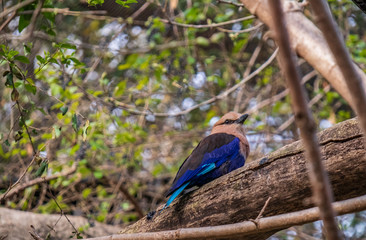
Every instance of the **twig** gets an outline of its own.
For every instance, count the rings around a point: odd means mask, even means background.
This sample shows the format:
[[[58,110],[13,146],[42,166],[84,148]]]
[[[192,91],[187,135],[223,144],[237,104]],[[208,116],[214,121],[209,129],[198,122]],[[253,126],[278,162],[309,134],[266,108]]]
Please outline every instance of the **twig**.
[[[295,119],[294,116],[291,116],[290,118],[283,123],[277,128],[276,133],[280,133],[282,132],[293,123]],[[308,106],[310,108],[312,106],[321,99],[324,95],[323,93],[319,93],[313,98],[309,101]],[[327,85],[324,89],[324,93],[330,92],[329,91],[330,89],[330,85]]]
[[[252,108],[246,111],[246,113],[251,114],[258,111],[258,110],[283,98],[288,95],[289,91],[290,90],[286,89],[278,94],[262,101],[257,104]],[[317,72],[314,70],[306,74],[302,79],[302,84],[306,83],[308,81],[313,77],[316,76]]]
[[[29,226],[31,227],[32,231],[29,231],[29,233],[32,237],[33,239],[38,240],[45,240],[40,236],[39,235],[36,231],[36,230],[33,225]]]
[[[63,215],[72,227],[74,230],[73,235],[75,235],[79,236],[80,234],[79,232],[71,222],[57,201],[55,196],[53,194],[51,190],[49,189],[49,191],[50,195],[56,204],[60,211],[62,217],[62,215]],[[48,189],[49,187],[47,184]],[[57,223],[59,221],[58,219]]]
[[[328,45],[332,52],[336,62],[340,69],[345,80],[348,89],[351,93],[351,97],[353,104],[352,106],[360,119],[359,122],[364,134],[366,134],[366,113],[365,109],[366,103],[366,90],[364,85],[360,74],[358,73],[346,48],[343,40],[337,28],[336,24],[331,15],[331,10],[330,10],[327,2],[323,0],[319,1],[309,0],[313,10],[316,22],[323,33]],[[366,147],[366,140],[365,145]]]
[[[316,134],[316,126],[308,107],[307,107],[305,94],[301,84],[300,83],[300,77],[295,64],[293,51],[291,51],[289,37],[287,30],[285,27],[285,19],[283,13],[281,0],[273,0],[269,1],[272,19],[275,24],[273,26],[275,32],[277,45],[279,46],[280,52],[280,66],[284,74],[291,95],[296,124],[300,130],[300,134],[304,145],[306,158],[309,160],[309,172],[315,203],[320,208],[320,215],[326,229],[325,234],[328,239],[342,239],[336,224],[334,211],[333,211],[331,203],[333,199],[333,194],[330,185],[328,177],[325,172],[324,167],[321,161],[321,156],[319,148],[319,143]]]
[[[243,73],[243,77],[247,77],[250,73],[250,72],[256,61],[258,57],[263,45],[263,41],[260,41],[252,54],[247,65],[245,72]],[[235,112],[239,112],[240,102],[242,101],[242,97],[244,93],[244,87],[243,87],[241,88],[240,88],[235,101],[234,110]]]
[[[42,7],[41,12],[47,12],[59,14],[75,16],[79,16],[94,15],[106,15],[108,12],[104,10],[86,11],[72,11],[68,9],[70,8],[43,8]],[[27,14],[32,14],[33,12],[33,10],[27,10],[19,13],[20,15]]]
[[[16,12],[14,12],[11,14],[12,15],[8,17],[0,27],[0,33],[2,31],[5,26],[7,26],[8,23],[16,16]]]
[[[254,220],[252,219],[249,220],[251,221],[255,224],[258,229],[259,227],[259,220],[261,219],[264,212],[269,203],[270,199],[271,201],[271,196],[270,198],[269,196],[265,203],[263,207],[258,215]]]
[[[7,196],[10,190],[12,189],[23,179],[29,168],[33,163],[35,161],[36,155],[34,155],[31,161],[21,175],[16,182],[9,187],[6,192],[1,195],[0,198],[0,202],[4,200]]]
[[[16,104],[21,118],[21,122],[23,123],[25,128],[30,142],[32,147],[34,156],[35,156],[37,152],[32,140],[27,124],[26,124],[24,116],[19,103],[18,99],[15,99]],[[13,91],[17,91],[15,86],[14,81],[12,81],[13,89]],[[13,74],[12,69],[13,68],[10,68],[11,74]],[[25,79],[24,75],[23,78]]]
[[[254,77],[271,63],[277,55],[278,49],[276,49],[269,59],[257,69],[246,77],[244,78],[238,83],[220,94],[209,99],[205,101],[191,107],[183,111],[178,112],[174,113],[157,113],[149,111],[141,111],[135,110],[135,107],[118,101],[113,98],[107,98],[107,100],[113,103],[117,106],[118,106],[131,113],[141,115],[152,115],[158,117],[174,117],[187,114],[188,113],[200,107],[214,102],[225,98],[230,94],[243,85],[248,81]]]
[[[226,29],[219,27],[217,27],[218,30],[224,32],[230,33],[234,33],[237,34],[250,32],[259,28],[265,24],[262,23],[260,23],[252,27],[240,30],[234,30]]]
[[[27,39],[32,37],[35,28],[36,22],[36,21],[40,13],[45,0],[40,0],[37,5],[36,9],[35,9],[31,19],[30,23],[27,28],[27,32],[24,37],[24,39]]]
[[[213,28],[223,26],[230,24],[232,24],[238,22],[249,20],[256,18],[255,16],[251,15],[252,16],[248,16],[241,18],[228,21],[219,23],[206,24],[198,25],[193,24],[179,23],[171,20],[161,19],[159,20],[165,23],[167,23],[175,25],[182,27],[189,28],[198,28],[196,29],[205,28]]]
[[[236,237],[241,236],[246,236],[257,233],[265,232],[270,230],[281,229],[295,225],[299,225],[319,220],[320,211],[318,207],[314,207],[305,210],[263,218],[260,219],[260,226],[258,227],[250,221],[246,221],[238,223],[211,227],[191,228],[185,228],[174,230],[157,232],[113,235],[86,239],[87,240],[143,240],[170,239],[193,239],[222,238],[234,236]],[[366,209],[366,195],[359,197],[333,203],[334,209],[337,211],[338,215],[361,211]]]
[[[23,2],[21,2],[18,4],[11,7],[4,11],[5,12],[0,13],[0,18],[2,18],[6,16],[10,13],[14,11],[16,11],[21,8],[32,3],[37,0],[27,0]]]
[[[245,4],[233,2],[231,1],[221,0],[217,0],[217,3],[221,4],[219,3],[229,4],[240,8],[245,6],[243,5]]]
[[[10,189],[7,194],[8,195],[2,196],[1,195],[0,201],[4,199],[8,198],[21,191],[31,186],[45,182],[47,182],[60,177],[64,177],[68,176],[72,174],[76,171],[77,167],[76,164],[73,164],[71,168],[68,170],[64,172],[60,173],[45,177],[39,177],[32,180],[24,183],[15,188],[13,186],[13,188],[9,194]]]
[[[148,8],[151,3],[152,2],[147,1],[140,7],[138,7],[140,8],[136,10],[130,17],[133,19],[137,18],[146,8]]]
[[[118,184],[118,188],[128,200],[129,201],[130,201],[135,208],[136,211],[139,217],[140,218],[144,217],[144,214],[139,204],[136,200],[128,191],[123,185],[122,183],[120,184]],[[116,186],[116,183],[110,178],[106,176],[102,176],[106,179],[110,186]]]

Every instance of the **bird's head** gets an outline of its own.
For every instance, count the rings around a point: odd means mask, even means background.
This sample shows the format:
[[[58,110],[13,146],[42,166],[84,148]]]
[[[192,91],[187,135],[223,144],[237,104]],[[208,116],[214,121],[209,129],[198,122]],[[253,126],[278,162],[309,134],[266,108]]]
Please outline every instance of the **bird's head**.
[[[250,150],[248,141],[245,135],[245,131],[243,125],[243,124],[248,117],[248,114],[241,114],[234,112],[229,112],[222,117],[215,123],[211,132],[211,134],[222,133],[230,134],[235,136],[239,138],[241,143],[241,150],[244,156],[247,158]]]
[[[214,125],[211,133],[225,132],[225,130],[231,130],[242,129],[243,124],[247,118],[248,116],[248,114],[241,114],[234,112],[230,112],[228,113],[227,113],[217,121]]]

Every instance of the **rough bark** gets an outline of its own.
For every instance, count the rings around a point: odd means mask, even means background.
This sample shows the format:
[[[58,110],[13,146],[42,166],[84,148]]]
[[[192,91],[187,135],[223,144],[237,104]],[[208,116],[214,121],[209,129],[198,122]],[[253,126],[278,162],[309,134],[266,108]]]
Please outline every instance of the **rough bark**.
[[[336,63],[335,59],[322,33],[303,13],[298,3],[294,1],[283,0],[284,9],[288,32],[292,46],[298,55],[302,57],[322,75],[351,106],[352,104],[352,100],[350,92],[348,90],[345,80],[339,67]],[[255,15],[271,29],[273,29],[273,25],[278,23],[273,21],[271,17],[267,0],[260,0],[256,1],[250,0],[240,0],[251,13]],[[355,65],[356,70],[360,75],[365,86],[366,84],[366,75],[359,67]]]
[[[148,232],[190,227],[212,226],[235,223],[251,219],[255,219],[269,196],[272,198],[262,216],[266,217],[306,209],[314,206],[311,197],[311,189],[309,181],[303,147],[301,142],[295,142],[276,151],[259,160],[250,163],[243,167],[204,186],[193,192],[189,193],[174,201],[171,206],[160,213],[156,213],[153,219],[148,221],[146,217],[136,223],[122,230],[120,233]],[[363,145],[363,138],[356,119],[351,119],[321,132],[319,138],[324,165],[330,179],[336,201],[348,199],[366,194],[366,151]]]
[[[27,240],[32,239],[29,233],[33,229],[29,226],[33,225],[39,235],[46,239],[46,236],[50,231],[51,235],[51,239],[68,239],[74,230],[63,215],[60,219],[60,215],[55,214],[51,215],[39,214],[4,208],[0,208],[0,239],[9,240],[13,239],[22,240]],[[115,233],[118,231],[118,227],[99,223],[94,221],[90,221],[85,218],[77,216],[68,216],[73,225],[78,229],[83,226],[86,232],[81,236],[88,237],[93,237],[107,235]],[[54,231],[51,231],[50,227],[54,227]]]

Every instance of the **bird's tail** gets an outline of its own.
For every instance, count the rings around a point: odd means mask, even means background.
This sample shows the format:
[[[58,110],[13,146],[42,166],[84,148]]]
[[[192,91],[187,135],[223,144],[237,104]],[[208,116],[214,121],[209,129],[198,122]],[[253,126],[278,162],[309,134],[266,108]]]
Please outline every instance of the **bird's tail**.
[[[188,181],[188,182],[184,184],[175,191],[174,192],[170,197],[164,207],[161,211],[163,210],[170,205],[173,200],[189,185],[190,181]]]
[[[160,209],[160,212],[170,205],[179,194],[192,182],[190,181],[188,181],[176,190],[173,193],[170,197],[165,205],[161,211]],[[211,164],[207,164],[203,165],[200,171],[197,175],[197,177],[201,176],[211,171],[216,167],[215,163],[209,163]]]

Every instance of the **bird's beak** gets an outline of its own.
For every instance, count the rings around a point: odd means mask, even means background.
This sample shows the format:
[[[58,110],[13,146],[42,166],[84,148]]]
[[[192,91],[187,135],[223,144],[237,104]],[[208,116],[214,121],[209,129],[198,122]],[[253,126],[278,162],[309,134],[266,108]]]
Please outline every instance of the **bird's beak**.
[[[250,115],[247,114],[242,115],[240,118],[239,117],[236,121],[236,123],[241,124],[243,124],[248,117]]]

